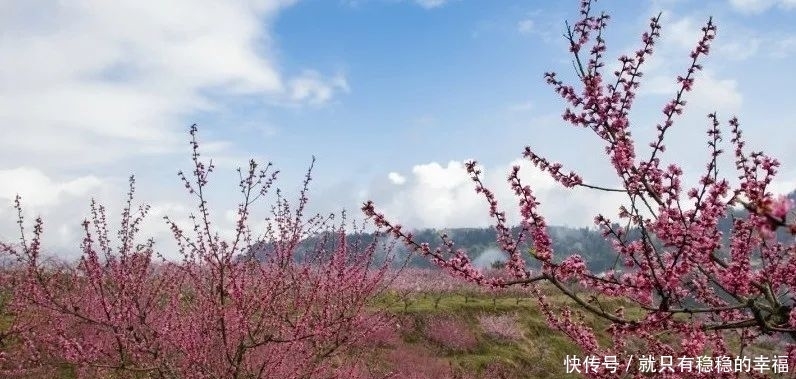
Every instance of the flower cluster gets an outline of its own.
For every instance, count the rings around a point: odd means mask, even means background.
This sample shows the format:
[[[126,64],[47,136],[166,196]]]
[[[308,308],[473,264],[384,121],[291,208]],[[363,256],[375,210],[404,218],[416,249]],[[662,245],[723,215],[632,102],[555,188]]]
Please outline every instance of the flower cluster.
[[[481,328],[489,335],[496,338],[509,340],[509,341],[522,339],[523,335],[518,323],[517,317],[510,315],[482,315],[478,317]]]
[[[453,317],[445,316],[434,316],[426,321],[424,332],[428,339],[448,349],[464,351],[471,351],[475,349],[479,343],[475,335],[467,324],[462,320]]]
[[[195,126],[191,130],[194,166],[192,182],[181,171],[179,175],[189,193],[195,196],[199,213],[194,217],[193,236],[166,217],[179,247],[179,261],[159,259],[152,240],[136,244],[139,226],[148,209],[142,205],[137,213],[131,212],[135,181],[130,178],[130,191],[122,216],[118,248],[112,247],[104,207],[91,202],[92,221],[85,221],[82,254],[76,266],[47,260],[41,254],[42,219],[36,219],[32,241],[26,240],[20,200],[16,202],[22,239],[20,245],[0,244],[1,259],[15,262],[2,270],[2,294],[10,296],[2,315],[10,317],[0,361],[0,376],[53,377],[66,366],[80,378],[117,377],[178,378],[287,378],[354,377],[356,362],[345,362],[352,348],[391,321],[369,310],[369,301],[382,290],[390,259],[379,265],[373,262],[379,241],[351,240],[342,225],[334,225],[325,217],[304,218],[310,174],[309,170],[295,209],[278,193],[264,237],[254,240],[247,222],[253,202],[268,193],[276,177],[269,165],[261,171],[253,160],[239,184],[243,199],[238,207],[237,232],[231,240],[223,240],[212,225],[206,195],[209,175],[214,165],[200,161]],[[311,235],[318,240],[313,249],[304,252],[298,244]]]
[[[553,72],[545,73],[545,80],[567,104],[562,116],[567,124],[592,131],[604,149],[621,188],[592,185],[575,172],[564,173],[560,163],[554,163],[526,147],[521,155],[565,188],[577,187],[626,194],[626,203],[618,209],[616,220],[600,213],[594,221],[616,250],[616,265],[606,273],[592,273],[576,252],[554,251],[538,201],[531,187],[520,180],[518,166],[509,173],[508,183],[518,200],[521,218],[518,232],[513,232],[492,190],[485,186],[475,160],[465,165],[477,192],[485,198],[497,232],[497,244],[508,259],[503,277],[489,277],[472,265],[466,252],[452,250],[453,243],[444,238],[440,248],[416,244],[410,234],[403,233],[378,212],[371,201],[362,208],[378,227],[400,239],[448,271],[485,287],[529,286],[549,324],[571,338],[587,355],[626,357],[650,354],[665,356],[733,355],[730,350],[748,347],[764,336],[772,335],[791,342],[796,335],[796,313],[791,292],[796,284],[796,239],[781,239],[782,233],[796,235],[796,223],[790,215],[795,204],[791,198],[777,197],[769,191],[780,162],[760,152],[747,152],[739,121],[734,117],[729,120],[730,143],[737,173],[732,179],[720,174],[718,160],[724,156],[722,126],[716,113],[708,115],[707,144],[710,156],[698,181],[690,186],[680,165],[662,163],[666,137],[685,108],[687,94],[693,90],[718,29],[710,18],[702,28],[684,74],[677,77],[678,90],[662,109],[662,119],[651,142],[641,145],[635,141],[629,116],[647,62],[661,34],[660,15],[650,19],[649,29],[641,35],[641,47],[633,55],[619,57],[619,68],[612,76],[604,75],[605,32],[609,18],[605,13],[593,15],[594,1],[582,0],[579,20],[566,29],[578,83],[567,84]],[[612,345],[600,344],[588,315],[608,322]],[[546,282],[571,301],[571,305],[555,306],[536,284]],[[796,344],[785,345],[791,367],[796,365]],[[720,227],[729,222],[732,226],[730,234],[722,233]],[[616,377],[601,373],[588,373],[596,377]],[[640,146],[650,148],[647,155]]]

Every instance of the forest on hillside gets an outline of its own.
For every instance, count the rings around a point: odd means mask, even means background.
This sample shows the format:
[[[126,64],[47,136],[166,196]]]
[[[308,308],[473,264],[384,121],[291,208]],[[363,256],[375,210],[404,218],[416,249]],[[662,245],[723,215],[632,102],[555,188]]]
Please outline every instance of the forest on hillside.
[[[554,251],[558,252],[561,258],[574,254],[580,254],[591,271],[596,272],[607,271],[623,263],[617,261],[616,253],[610,242],[599,229],[586,227],[550,226],[548,230],[553,242]],[[441,243],[440,235],[445,234],[455,242],[455,248],[464,250],[471,254],[476,265],[483,267],[490,267],[506,260],[506,254],[500,251],[496,242],[496,233],[493,227],[472,228],[424,229],[413,231],[417,242],[430,244],[433,248]],[[719,224],[719,229],[725,237],[724,249],[728,248],[727,237],[730,235],[734,219],[742,219],[748,216],[748,211],[741,209],[733,209]],[[408,266],[419,268],[435,268],[433,264],[424,257],[415,254],[409,257]],[[323,236],[314,236],[300,242],[300,251],[311,251]],[[349,236],[350,243],[373,240],[376,236],[372,233],[357,233]],[[261,251],[266,251],[261,245],[255,244],[250,254],[261,261],[263,257]],[[776,234],[779,242],[794,238],[784,229],[778,229]],[[399,257],[405,257],[410,252],[407,247],[396,243],[395,250]],[[791,199],[796,200],[796,189],[787,195]],[[639,237],[638,233],[630,230],[631,240]],[[512,232],[515,236],[519,231],[519,227],[513,227]],[[393,241],[389,238],[383,238],[386,245]],[[404,264],[399,258],[395,264]],[[522,249],[530,249],[530,245],[525,245]]]

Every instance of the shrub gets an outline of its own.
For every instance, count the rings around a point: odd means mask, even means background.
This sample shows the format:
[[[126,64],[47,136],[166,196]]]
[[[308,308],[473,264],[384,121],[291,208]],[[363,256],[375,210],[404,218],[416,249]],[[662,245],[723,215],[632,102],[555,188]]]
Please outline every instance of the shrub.
[[[425,322],[424,333],[428,339],[448,349],[460,351],[471,351],[478,347],[479,342],[467,323],[462,320],[455,317],[447,316],[433,316]]]
[[[212,226],[206,197],[208,177],[215,167],[200,160],[195,125],[190,130],[194,168],[191,181],[182,172],[178,173],[185,187],[195,198],[199,215],[193,215],[193,236],[165,216],[179,247],[179,261],[158,260],[153,240],[137,243],[138,226],[149,208],[141,205],[136,216],[132,211],[135,179],[130,178],[130,189],[118,234],[119,244],[115,250],[111,245],[104,208],[91,202],[92,221],[84,221],[83,253],[76,265],[44,260],[40,243],[44,225],[41,218],[36,219],[32,238],[27,239],[19,196],[16,201],[22,244],[0,244],[0,253],[18,263],[4,271],[2,287],[12,295],[4,310],[11,319],[10,334],[13,338],[0,357],[3,376],[20,375],[51,377],[65,368],[78,377],[151,378],[307,378],[352,375],[356,371],[346,353],[378,327],[380,318],[366,310],[367,303],[381,291],[389,262],[373,267],[377,241],[349,241],[343,223],[333,225],[331,216],[304,217],[312,166],[308,171],[295,209],[278,191],[263,238],[254,240],[248,222],[251,207],[257,199],[268,195],[277,175],[268,164],[263,170],[252,160],[238,183],[243,198],[238,207],[237,231],[231,240],[223,240]],[[320,240],[310,252],[300,252],[299,241],[315,235]],[[251,259],[255,247],[261,260]]]
[[[512,232],[492,190],[483,185],[481,169],[474,160],[465,164],[477,191],[486,199],[497,233],[497,244],[508,258],[502,277],[488,277],[473,264],[467,251],[453,249],[454,242],[444,234],[438,249],[417,241],[378,211],[370,200],[361,209],[382,231],[386,231],[451,274],[483,286],[502,287],[528,284],[549,324],[576,342],[583,356],[615,356],[624,368],[640,355],[694,357],[706,354],[736,357],[762,335],[777,335],[789,340],[788,346],[775,357],[777,362],[790,361],[785,366],[796,367],[796,312],[791,295],[796,284],[796,239],[777,240],[777,231],[796,235],[796,224],[788,216],[794,201],[769,192],[780,162],[760,152],[747,152],[737,117],[729,119],[730,144],[739,183],[733,187],[729,178],[719,174],[719,158],[723,156],[723,136],[717,114],[709,114],[707,132],[708,160],[700,180],[687,188],[680,165],[662,165],[666,136],[685,107],[685,97],[692,89],[717,30],[711,18],[707,21],[688,61],[688,68],[676,79],[679,87],[671,100],[664,105],[657,131],[646,156],[633,138],[629,116],[642,75],[642,70],[660,36],[660,14],[650,20],[649,29],[641,35],[641,47],[632,56],[622,55],[613,77],[604,74],[605,32],[610,17],[605,13],[593,14],[594,1],[582,0],[579,20],[565,30],[578,81],[576,85],[567,84],[550,71],[544,79],[568,104],[561,117],[570,125],[593,132],[604,146],[607,157],[617,176],[618,188],[594,185],[526,147],[522,156],[564,187],[616,192],[626,196],[627,202],[618,209],[618,222],[602,214],[595,216],[595,223],[614,246],[617,264],[607,273],[590,272],[581,256],[554,251],[545,218],[538,210],[539,203],[531,187],[521,180],[518,165],[509,173],[508,182],[518,200],[521,218],[517,232]],[[570,305],[556,307],[537,285],[545,281],[570,300]],[[611,342],[598,341],[595,329],[607,324]],[[712,372],[674,373],[672,377],[714,377]],[[733,227],[729,236],[723,235],[718,225],[729,220]],[[597,377],[620,377],[624,374],[603,371],[586,375]],[[630,365],[629,375],[638,374],[639,365]]]
[[[497,315],[486,314],[478,316],[479,323],[481,327],[487,335],[497,339],[502,339],[510,341],[523,339],[523,334],[518,324],[517,316],[513,315],[505,315],[507,314]]]

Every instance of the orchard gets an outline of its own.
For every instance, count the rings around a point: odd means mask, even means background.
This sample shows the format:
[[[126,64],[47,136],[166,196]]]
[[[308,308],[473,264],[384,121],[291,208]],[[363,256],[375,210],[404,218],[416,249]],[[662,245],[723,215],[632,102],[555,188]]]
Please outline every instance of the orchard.
[[[252,159],[247,170],[240,170],[240,196],[236,234],[232,241],[222,239],[212,225],[206,195],[213,164],[201,161],[195,126],[190,131],[194,167],[191,180],[180,171],[179,175],[188,193],[194,196],[199,211],[192,231],[185,231],[165,216],[179,247],[179,262],[159,257],[151,239],[140,244],[136,239],[139,226],[149,207],[143,206],[133,213],[134,178],[130,177],[130,190],[117,236],[119,245],[113,247],[104,207],[91,202],[92,221],[85,220],[81,259],[74,265],[43,258],[40,241],[44,228],[42,219],[36,219],[31,238],[25,233],[21,202],[16,201],[22,243],[0,245],[0,251],[13,261],[3,272],[4,312],[11,326],[3,329],[0,365],[4,377],[153,378],[307,378],[350,377],[356,375],[358,363],[350,350],[385,324],[385,316],[365,308],[372,297],[381,292],[390,259],[378,266],[373,261],[378,242],[349,240],[344,230],[345,220],[336,224],[333,216],[304,216],[311,168],[307,173],[298,203],[293,208],[278,190],[269,225],[260,237],[255,237],[247,222],[254,203],[271,191],[277,176],[270,164],[261,169]],[[299,242],[312,235],[324,236],[311,252],[299,252]],[[260,259],[246,259],[255,251]]]
[[[651,18],[635,53],[619,56],[616,72],[607,70],[605,33],[610,17],[594,11],[596,1],[582,0],[578,20],[566,26],[565,35],[577,81],[570,84],[551,71],[543,79],[564,102],[563,124],[591,132],[603,148],[617,186],[604,185],[567,170],[529,146],[517,152],[562,187],[621,194],[625,203],[612,214],[596,214],[593,222],[613,247],[614,263],[609,271],[593,272],[578,253],[555,248],[533,184],[521,179],[519,165],[512,168],[507,180],[522,218],[512,226],[494,188],[488,187],[476,160],[464,165],[496,231],[495,243],[506,259],[490,268],[474,265],[476,252],[457,248],[453,239],[442,233],[437,247],[423,241],[370,200],[360,208],[377,231],[351,230],[345,215],[307,215],[313,165],[309,167],[296,200],[289,200],[276,186],[279,171],[251,160],[245,169],[238,168],[240,196],[232,238],[226,238],[214,222],[208,201],[209,179],[217,166],[202,158],[196,124],[189,129],[192,165],[189,173],[178,171],[178,178],[195,205],[189,231],[167,216],[163,220],[178,246],[177,259],[166,259],[153,240],[138,236],[150,206],[134,206],[135,180],[132,176],[118,231],[112,232],[105,207],[92,200],[89,219],[82,222],[81,254],[75,262],[58,261],[41,243],[47,226],[41,217],[26,221],[20,195],[13,202],[20,240],[0,243],[0,376],[11,378],[150,378],[157,379],[344,378],[348,379],[534,377],[558,374],[541,365],[554,357],[557,368],[575,376],[602,378],[650,377],[689,378],[783,377],[796,375],[796,224],[793,200],[771,192],[780,162],[762,152],[748,150],[739,119],[713,113],[706,115],[706,161],[697,181],[688,184],[682,164],[663,164],[669,136],[678,123],[717,35],[717,26],[708,18],[685,63],[672,98],[663,105],[652,141],[638,141],[630,117],[647,65],[662,34],[661,14]],[[435,265],[433,270],[406,266],[410,259],[394,253],[396,240]],[[264,230],[254,230],[250,223],[255,205],[270,198]],[[736,172],[719,172],[723,158],[732,161]],[[754,357],[763,346],[774,355]],[[730,220],[729,234],[719,227]],[[535,323],[544,318],[545,330]]]
[[[676,78],[679,88],[673,98],[662,107],[662,120],[655,127],[658,135],[649,144],[637,144],[629,118],[643,74],[644,63],[650,59],[661,32],[660,15],[650,19],[648,30],[641,35],[641,46],[633,55],[619,57],[620,70],[606,73],[604,33],[610,17],[605,13],[593,14],[593,1],[581,1],[580,19],[565,30],[578,80],[574,85],[563,82],[554,72],[545,73],[545,80],[567,104],[562,119],[572,127],[589,129],[603,146],[621,187],[609,188],[588,183],[584,178],[526,147],[521,155],[562,186],[623,193],[627,199],[614,218],[599,213],[594,220],[614,246],[617,258],[613,269],[606,273],[590,272],[581,256],[563,251],[553,251],[545,217],[540,213],[531,183],[521,182],[517,165],[508,176],[508,184],[516,196],[521,216],[519,232],[513,233],[492,189],[486,187],[481,178],[482,171],[474,160],[466,165],[477,193],[482,194],[498,235],[496,242],[508,259],[502,277],[489,277],[473,264],[469,252],[454,248],[454,241],[443,234],[438,248],[417,241],[397,223],[385,217],[371,200],[361,210],[383,231],[399,239],[446,272],[485,287],[529,286],[550,325],[577,343],[583,356],[614,357],[619,367],[632,367],[630,372],[643,377],[631,360],[640,357],[681,357],[736,358],[761,338],[774,338],[786,344],[777,361],[793,368],[796,364],[796,313],[791,291],[796,282],[796,244],[792,237],[786,242],[776,240],[779,229],[796,236],[796,225],[790,215],[793,200],[772,194],[769,188],[780,164],[776,159],[746,148],[739,119],[732,117],[722,129],[719,114],[707,114],[707,163],[699,181],[690,185],[683,181],[683,170],[677,165],[662,166],[661,157],[666,151],[665,139],[685,107],[687,94],[698,84],[698,74],[718,30],[712,19],[708,19],[681,75]],[[727,143],[737,171],[738,185],[731,185],[732,178],[718,171],[719,162]],[[727,371],[658,373],[668,377],[735,377],[740,374],[732,366]],[[551,286],[571,300],[568,306],[554,307],[540,289],[542,285]],[[733,218],[731,235],[724,237],[717,227],[721,219],[728,217],[733,207],[745,209],[745,216]],[[595,377],[623,377],[627,373],[601,369],[579,373]],[[605,321],[601,327],[583,321],[586,313]],[[595,334],[602,327],[607,328],[611,341],[600,341]],[[541,270],[528,270],[530,260],[541,264]],[[779,365],[780,375],[788,369]]]

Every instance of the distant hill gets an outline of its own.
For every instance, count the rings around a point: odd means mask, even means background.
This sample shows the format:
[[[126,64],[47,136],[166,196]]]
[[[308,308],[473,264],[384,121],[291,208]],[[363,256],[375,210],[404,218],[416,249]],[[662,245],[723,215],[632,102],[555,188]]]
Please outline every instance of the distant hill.
[[[578,228],[559,226],[549,226],[549,232],[553,242],[553,247],[559,258],[576,253],[582,256],[590,270],[597,272],[605,271],[613,267],[617,256],[610,244],[597,229],[584,227]],[[497,261],[505,260],[505,254],[499,250],[495,241],[495,230],[489,226],[485,228],[454,228],[441,230],[427,229],[414,231],[416,241],[420,243],[427,242],[433,247],[440,245],[439,233],[444,232],[455,242],[455,249],[463,249],[469,253],[475,264],[485,267]],[[726,239],[730,235],[733,217],[745,217],[748,212],[739,208],[731,211],[729,216],[720,221],[719,227]],[[299,254],[310,251],[320,240],[320,235],[300,241]],[[357,234],[349,236],[349,243],[367,243],[373,241],[374,234]],[[415,255],[410,258],[409,265],[415,267],[433,267],[425,257]],[[258,244],[250,251],[249,256],[262,261],[264,252],[269,250],[262,244]],[[778,232],[778,239],[784,241],[794,238],[781,228]],[[406,257],[408,249],[400,243],[396,245],[398,256]],[[327,245],[327,250],[332,249],[336,243],[335,238],[330,238],[331,246]],[[796,202],[796,190],[787,195]],[[512,233],[516,235],[518,229],[515,228]],[[384,259],[382,250],[380,258]]]

